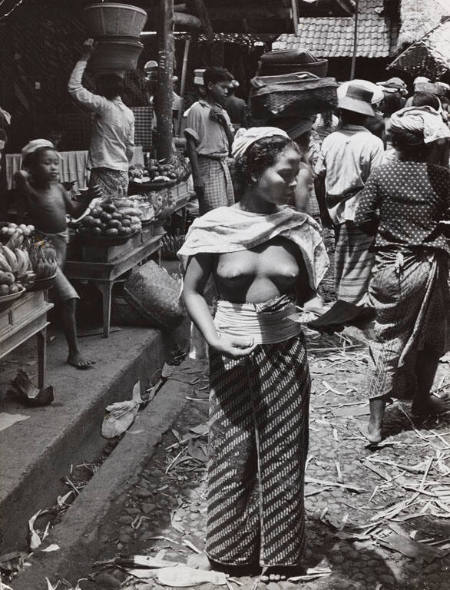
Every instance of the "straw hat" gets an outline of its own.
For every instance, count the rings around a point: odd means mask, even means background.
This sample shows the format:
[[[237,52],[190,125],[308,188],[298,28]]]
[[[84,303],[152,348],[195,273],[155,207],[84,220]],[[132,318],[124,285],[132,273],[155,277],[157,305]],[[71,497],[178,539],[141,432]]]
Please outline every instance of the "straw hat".
[[[375,112],[372,105],[375,101],[374,100],[376,85],[363,80],[355,80],[342,84],[338,91],[338,108],[369,116],[375,116]]]

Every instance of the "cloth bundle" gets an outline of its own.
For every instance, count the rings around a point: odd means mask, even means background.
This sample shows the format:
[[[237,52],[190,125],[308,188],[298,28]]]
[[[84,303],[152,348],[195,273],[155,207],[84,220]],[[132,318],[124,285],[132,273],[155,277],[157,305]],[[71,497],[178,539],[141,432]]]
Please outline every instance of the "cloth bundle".
[[[443,121],[441,116],[438,111],[429,106],[421,107],[408,107],[400,110],[392,114],[391,119],[391,132],[400,131],[407,131],[417,136],[417,146],[423,143],[427,144],[441,139],[450,138],[450,131],[447,125]]]

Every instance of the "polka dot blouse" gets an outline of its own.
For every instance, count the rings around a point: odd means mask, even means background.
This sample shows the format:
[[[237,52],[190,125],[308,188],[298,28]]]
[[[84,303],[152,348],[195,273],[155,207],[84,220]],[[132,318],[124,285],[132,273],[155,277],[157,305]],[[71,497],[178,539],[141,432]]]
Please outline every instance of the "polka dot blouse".
[[[358,204],[354,222],[369,233],[376,233],[375,248],[379,249],[391,246],[418,247],[427,247],[443,250],[450,254],[450,249],[439,225],[439,221],[450,220],[450,172],[447,168],[425,163],[397,160],[385,164],[375,169],[370,176],[364,188],[359,195]]]

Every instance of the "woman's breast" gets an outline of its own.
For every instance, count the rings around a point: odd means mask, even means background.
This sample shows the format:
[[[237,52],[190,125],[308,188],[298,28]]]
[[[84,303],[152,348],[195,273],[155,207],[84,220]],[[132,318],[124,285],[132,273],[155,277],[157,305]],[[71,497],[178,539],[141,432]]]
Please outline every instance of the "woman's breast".
[[[269,245],[262,249],[255,249],[220,255],[216,269],[216,278],[219,288],[235,291],[238,298],[242,296],[242,292],[259,291],[263,292],[273,291],[272,295],[282,294],[290,291],[294,285],[299,273],[299,265],[294,254],[281,245]]]

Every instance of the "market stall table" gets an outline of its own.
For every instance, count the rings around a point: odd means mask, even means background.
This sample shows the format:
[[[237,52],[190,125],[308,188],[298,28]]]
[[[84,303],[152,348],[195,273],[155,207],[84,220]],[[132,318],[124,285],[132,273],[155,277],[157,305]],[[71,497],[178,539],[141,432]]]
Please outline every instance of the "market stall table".
[[[110,331],[112,294],[112,289],[114,284],[122,275],[150,257],[153,254],[158,251],[161,245],[161,241],[165,234],[164,230],[156,235],[153,234],[154,229],[150,227],[148,229],[144,228],[140,234],[138,240],[131,244],[133,247],[129,249],[125,249],[112,260],[103,262],[95,262],[79,260],[68,260],[65,265],[64,272],[68,278],[78,280],[86,280],[92,282],[98,287],[102,294],[103,300],[103,337],[108,338]]]
[[[49,323],[47,319],[47,312],[54,307],[47,299],[46,291],[27,292],[4,308],[0,307],[0,359],[7,355],[32,337],[37,336],[38,368],[38,387],[41,389],[45,387],[46,359],[46,330]]]

